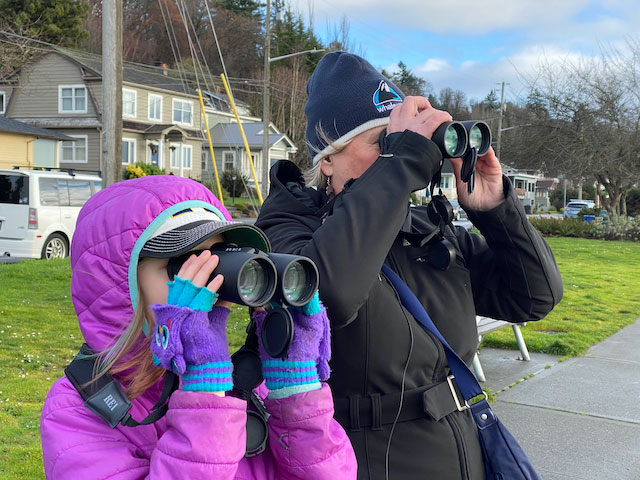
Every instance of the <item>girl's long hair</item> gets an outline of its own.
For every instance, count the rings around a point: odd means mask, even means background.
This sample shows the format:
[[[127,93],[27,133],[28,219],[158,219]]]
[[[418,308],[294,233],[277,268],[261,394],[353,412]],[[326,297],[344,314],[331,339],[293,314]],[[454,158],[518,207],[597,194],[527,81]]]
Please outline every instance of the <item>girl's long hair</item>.
[[[117,379],[125,385],[127,397],[131,400],[139,396],[161,379],[166,369],[159,368],[153,363],[151,349],[151,342],[153,338],[153,333],[147,336],[143,335],[143,325],[148,322],[148,332],[153,332],[155,324],[145,317],[144,301],[139,290],[139,301],[132,321],[112,347],[100,353],[94,368],[94,377],[90,383],[107,374],[116,375],[131,370]]]

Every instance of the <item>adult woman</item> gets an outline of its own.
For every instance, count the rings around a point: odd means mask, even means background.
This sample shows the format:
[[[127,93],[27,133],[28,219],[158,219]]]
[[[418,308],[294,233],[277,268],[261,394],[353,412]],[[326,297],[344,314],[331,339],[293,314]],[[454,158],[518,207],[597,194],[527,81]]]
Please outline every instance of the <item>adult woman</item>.
[[[442,155],[429,138],[440,124],[451,119],[448,113],[435,110],[424,97],[403,97],[400,90],[360,57],[337,51],[323,57],[307,86],[307,138],[314,164],[310,176],[317,189],[307,187],[298,168],[290,162],[280,162],[271,171],[271,192],[256,224],[266,232],[275,251],[307,255],[317,263],[320,273],[320,294],[332,324],[332,382],[337,418],[347,430],[359,462],[358,479],[399,478],[484,479],[484,470],[474,422],[467,411],[457,411],[448,379],[449,371],[441,344],[422,328],[403,307],[390,283],[379,273],[383,262],[397,272],[420,300],[442,334],[468,364],[477,348],[476,313],[519,323],[544,317],[562,297],[561,279],[550,249],[528,221],[492,150],[477,161],[475,192],[470,196],[460,179],[461,159],[451,160],[457,180],[459,201],[483,236],[475,235],[446,223],[430,221],[425,208],[408,208],[410,192],[427,187],[442,166]],[[449,250],[442,251],[443,238],[454,248],[454,258],[440,266],[439,261]]]

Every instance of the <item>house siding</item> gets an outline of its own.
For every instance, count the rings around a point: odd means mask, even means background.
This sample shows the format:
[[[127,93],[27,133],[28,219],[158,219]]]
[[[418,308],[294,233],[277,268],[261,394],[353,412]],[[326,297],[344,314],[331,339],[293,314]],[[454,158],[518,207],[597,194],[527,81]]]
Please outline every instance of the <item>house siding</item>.
[[[99,133],[94,129],[50,129],[52,130],[70,136],[87,136],[87,163],[78,163],[62,162],[62,156],[58,155],[60,168],[73,168],[81,170],[101,170],[100,162],[101,146]]]
[[[90,95],[86,96],[87,113],[58,113],[59,85],[85,85],[79,66],[63,56],[52,53],[43,56],[31,64],[23,68],[19,77],[19,87],[15,88],[14,93],[19,93],[9,105],[7,116],[18,118],[39,118],[43,117],[78,118],[94,118],[98,115]]]
[[[0,169],[10,169],[14,166],[33,166],[33,141],[37,137],[0,132]]]

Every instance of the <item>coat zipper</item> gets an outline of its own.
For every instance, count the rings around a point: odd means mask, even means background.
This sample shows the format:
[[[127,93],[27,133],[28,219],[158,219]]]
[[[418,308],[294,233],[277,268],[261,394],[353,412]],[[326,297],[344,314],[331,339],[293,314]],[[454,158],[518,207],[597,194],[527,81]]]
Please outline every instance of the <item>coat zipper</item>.
[[[421,328],[425,331],[436,347],[438,352],[432,380],[435,384],[444,379],[438,376],[438,372],[443,368],[445,357],[446,359],[445,351],[440,340],[431,332],[420,324]],[[391,253],[389,253],[388,258],[391,268],[402,278],[401,272]],[[388,280],[387,283],[393,290],[399,303],[402,305],[402,303],[398,293],[393,285]],[[382,281],[382,277],[381,273],[378,273],[379,280]]]

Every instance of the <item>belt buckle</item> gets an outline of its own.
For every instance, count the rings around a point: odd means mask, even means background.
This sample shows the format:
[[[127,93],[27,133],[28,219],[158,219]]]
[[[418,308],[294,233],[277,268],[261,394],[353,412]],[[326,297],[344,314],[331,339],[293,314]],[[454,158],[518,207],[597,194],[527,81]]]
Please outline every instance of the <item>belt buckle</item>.
[[[470,409],[470,406],[467,400],[464,400],[464,404],[460,403],[456,390],[454,386],[453,381],[456,377],[453,375],[449,375],[446,379],[457,408],[457,410],[461,412]]]

